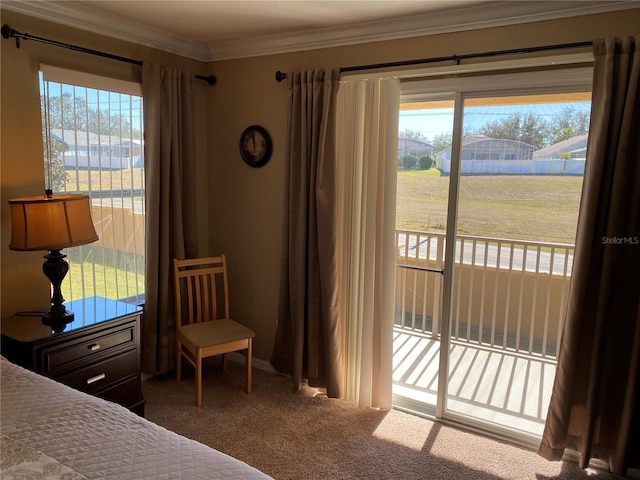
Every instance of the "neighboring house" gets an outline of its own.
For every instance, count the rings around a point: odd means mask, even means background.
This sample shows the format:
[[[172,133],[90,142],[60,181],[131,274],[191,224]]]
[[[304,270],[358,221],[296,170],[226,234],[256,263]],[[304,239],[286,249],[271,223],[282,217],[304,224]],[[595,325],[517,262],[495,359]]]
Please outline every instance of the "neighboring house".
[[[588,137],[588,133],[583,135],[575,136],[570,138],[535,151],[533,154],[533,158],[537,160],[556,159],[582,159],[586,158],[586,150]]]
[[[460,173],[466,175],[583,175],[587,135],[575,137],[539,150],[535,151],[533,146],[516,140],[500,139],[495,139],[487,137],[476,137],[463,141],[462,145]],[[451,166],[451,148],[435,153],[436,166],[443,174],[449,175]]]
[[[50,134],[52,138],[65,145],[67,149],[63,155],[65,167],[97,167],[107,169],[120,169],[141,166],[142,160],[142,142],[137,140],[97,134],[78,130],[62,129],[51,129]]]
[[[462,145],[461,160],[532,160],[535,148],[534,146],[519,141],[507,139],[498,139],[482,136],[477,136],[463,141]],[[451,161],[451,147],[450,147],[435,154],[436,161],[443,160]]]
[[[402,137],[398,137],[398,158],[401,158],[405,155],[411,154],[419,158],[423,156],[430,156],[432,153],[432,145],[428,143],[419,140],[408,138]]]
[[[498,139],[482,136],[467,139],[462,142],[461,159],[461,174],[476,175],[536,174],[545,173],[540,171],[539,166],[532,164],[534,146],[516,140],[504,139]],[[436,166],[444,175],[449,175],[451,166],[451,147],[450,147],[435,154]]]

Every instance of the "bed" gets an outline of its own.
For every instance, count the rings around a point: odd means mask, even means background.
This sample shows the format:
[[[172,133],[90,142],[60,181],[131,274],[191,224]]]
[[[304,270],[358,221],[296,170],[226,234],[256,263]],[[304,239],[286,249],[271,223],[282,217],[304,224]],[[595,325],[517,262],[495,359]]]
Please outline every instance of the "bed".
[[[116,404],[88,395],[18,366],[0,356],[0,477],[6,480],[14,478],[33,478],[74,480],[79,479],[249,479],[254,480],[271,478],[258,470],[230,456],[170,431],[143,418]]]

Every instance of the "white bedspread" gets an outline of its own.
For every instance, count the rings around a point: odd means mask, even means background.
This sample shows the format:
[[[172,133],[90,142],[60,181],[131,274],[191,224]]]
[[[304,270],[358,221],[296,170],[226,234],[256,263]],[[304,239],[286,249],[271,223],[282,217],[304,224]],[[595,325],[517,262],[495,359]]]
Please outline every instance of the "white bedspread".
[[[68,478],[109,479],[137,480],[142,479],[270,479],[267,475],[240,461],[193,440],[188,439],[144,419],[116,404],[87,395],[15,365],[0,356],[0,431],[3,436],[25,445],[62,465],[78,476]]]
[[[6,480],[87,480],[87,478],[72,470],[68,467],[27,445],[11,438],[5,435],[0,435],[0,477]]]

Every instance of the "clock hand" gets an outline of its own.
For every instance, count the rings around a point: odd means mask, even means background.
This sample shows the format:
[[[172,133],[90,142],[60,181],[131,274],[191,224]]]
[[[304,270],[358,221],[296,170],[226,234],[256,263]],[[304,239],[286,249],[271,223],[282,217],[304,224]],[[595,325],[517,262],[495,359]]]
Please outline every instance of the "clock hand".
[[[255,132],[252,133],[253,150],[254,152],[255,150]]]

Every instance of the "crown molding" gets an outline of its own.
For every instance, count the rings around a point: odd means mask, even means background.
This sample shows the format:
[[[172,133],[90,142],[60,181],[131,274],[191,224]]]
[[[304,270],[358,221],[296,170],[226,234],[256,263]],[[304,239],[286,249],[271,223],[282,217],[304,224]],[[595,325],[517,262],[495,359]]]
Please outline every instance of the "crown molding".
[[[0,5],[3,9],[64,25],[77,29],[90,31],[94,33],[190,58],[204,62],[211,61],[211,54],[206,44],[197,42],[171,35],[166,31],[151,27],[147,25],[104,12],[98,12],[90,8],[65,2],[29,1],[3,0]],[[17,30],[21,30],[19,25],[10,25]]]
[[[640,3],[636,1],[546,1],[526,2],[522,1],[496,2],[422,14],[343,26],[226,41],[207,45],[171,35],[164,31],[114,15],[97,12],[90,8],[63,2],[31,2],[4,0],[1,8],[76,28],[81,29],[205,62],[294,52],[388,40],[392,40],[541,21],[627,9],[638,8]]]
[[[498,2],[390,19],[381,21],[361,23],[345,26],[277,35],[250,38],[209,45],[211,52],[211,60],[220,60],[285,53],[408,38],[503,26],[594,14],[626,9],[640,8],[640,1],[607,1],[591,2],[561,1],[546,1],[526,2],[522,1]]]

